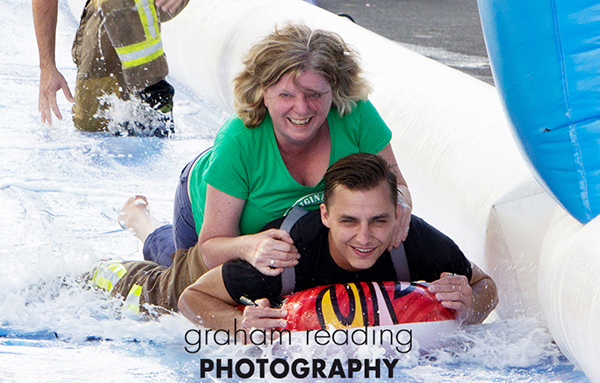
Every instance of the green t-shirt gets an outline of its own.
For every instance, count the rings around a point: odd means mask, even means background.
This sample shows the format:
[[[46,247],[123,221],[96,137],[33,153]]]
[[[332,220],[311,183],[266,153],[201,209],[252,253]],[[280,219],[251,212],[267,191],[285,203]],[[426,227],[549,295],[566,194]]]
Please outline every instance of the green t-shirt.
[[[298,205],[310,210],[316,210],[322,201],[324,186],[323,179],[314,187],[302,186],[289,174],[278,149],[270,116],[268,114],[262,124],[252,129],[246,128],[237,116],[232,116],[224,125],[216,136],[213,148],[205,153],[194,165],[189,178],[190,197],[196,229],[199,235],[203,221],[207,183],[219,190],[234,197],[246,200],[240,219],[239,229],[242,235],[257,233],[267,223],[286,214],[294,206]],[[350,113],[340,118],[338,111],[332,108],[327,117],[331,140],[330,165],[342,157],[358,152],[379,153],[391,141],[391,132],[374,107],[369,101],[360,101]]]

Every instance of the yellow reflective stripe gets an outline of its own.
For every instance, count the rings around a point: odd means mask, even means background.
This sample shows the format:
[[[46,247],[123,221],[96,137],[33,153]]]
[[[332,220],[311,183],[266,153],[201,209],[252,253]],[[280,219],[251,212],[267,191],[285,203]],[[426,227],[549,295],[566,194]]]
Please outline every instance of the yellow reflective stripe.
[[[136,0],[135,4],[138,10],[139,16],[145,32],[146,39],[153,39],[160,38],[160,31],[158,21],[158,17],[156,12],[156,8],[154,4],[154,0]]]
[[[117,274],[117,275],[119,279],[123,277],[123,276],[127,271],[124,265],[120,262],[115,262],[108,267],[108,268]]]
[[[123,66],[126,68],[142,65],[151,61],[161,56],[164,52],[162,48],[160,50],[152,54],[139,59],[134,60],[126,62],[123,62]]]
[[[164,53],[162,43],[158,18],[154,4],[154,0],[136,0],[135,4],[137,8],[141,24],[144,30],[145,41],[127,46],[116,48],[117,53],[124,68],[129,68],[145,64],[159,57]]]
[[[100,288],[110,292],[112,291],[114,287],[127,271],[123,264],[118,261],[103,261],[98,265],[94,271],[92,281]]]
[[[159,57],[164,53],[162,42],[160,38],[148,40],[138,43],[123,47],[115,47],[115,49],[124,68],[128,68],[144,64],[153,60]]]
[[[140,297],[142,290],[142,286],[135,284],[133,284],[125,300],[125,305],[127,309],[130,309],[136,312],[139,312],[140,298]]]
[[[144,33],[145,40],[134,44],[120,47],[114,47],[124,68],[130,68],[148,63],[164,54],[157,11],[153,0],[135,0],[135,4]]]
[[[112,282],[108,279],[105,278],[101,276],[94,276],[93,282],[100,288],[105,290],[109,292],[111,292],[113,288]]]

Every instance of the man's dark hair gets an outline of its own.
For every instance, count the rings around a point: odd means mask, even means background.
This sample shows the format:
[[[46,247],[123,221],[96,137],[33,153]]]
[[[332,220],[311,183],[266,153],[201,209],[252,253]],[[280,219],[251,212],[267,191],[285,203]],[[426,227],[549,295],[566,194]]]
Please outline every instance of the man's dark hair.
[[[325,174],[324,202],[327,206],[331,199],[333,191],[339,184],[351,190],[356,190],[363,191],[372,189],[378,187],[383,181],[389,185],[391,202],[395,205],[397,202],[398,193],[397,186],[397,178],[391,166],[380,156],[368,153],[357,153],[342,158],[337,161],[329,168]]]

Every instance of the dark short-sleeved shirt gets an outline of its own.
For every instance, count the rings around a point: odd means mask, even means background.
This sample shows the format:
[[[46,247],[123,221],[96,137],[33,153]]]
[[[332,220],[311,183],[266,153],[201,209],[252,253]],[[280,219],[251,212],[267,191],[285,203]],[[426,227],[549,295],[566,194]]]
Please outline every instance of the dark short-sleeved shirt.
[[[342,269],[338,266],[330,255],[328,237],[329,229],[321,223],[319,210],[307,214],[295,224],[290,233],[301,256],[299,263],[295,267],[296,282],[294,291],[298,291],[318,286],[341,283],[396,280],[396,272],[389,252],[385,251],[371,268],[355,272]],[[410,273],[411,281],[424,281],[431,282],[438,279],[443,271],[464,275],[470,280],[472,272],[471,264],[458,247],[451,239],[418,217],[413,215],[408,236],[404,243]],[[226,262],[221,269],[225,286],[233,300],[238,301],[242,295],[253,300],[263,298],[273,299],[281,295],[282,283],[281,274],[274,277],[264,275],[248,263],[241,260]],[[282,219],[269,223],[264,229],[280,227]]]

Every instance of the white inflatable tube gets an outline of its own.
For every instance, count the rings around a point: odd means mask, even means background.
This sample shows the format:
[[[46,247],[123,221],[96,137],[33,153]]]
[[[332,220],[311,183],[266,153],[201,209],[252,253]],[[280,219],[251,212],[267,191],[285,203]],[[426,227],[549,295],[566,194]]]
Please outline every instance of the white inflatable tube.
[[[599,246],[600,216],[583,226],[562,209],[557,208],[543,243],[542,254],[540,259],[539,290],[540,303],[548,326],[557,343],[563,352],[571,361],[576,362],[592,381],[600,382],[600,348],[598,344],[600,340],[600,284],[597,279],[600,274],[600,250]]]
[[[475,79],[423,57],[335,15],[300,0],[194,0],[173,20],[163,25],[163,37],[172,76],[226,111],[233,112],[230,82],[240,66],[241,57],[255,40],[287,21],[302,21],[313,27],[335,31],[359,50],[363,60],[363,67],[375,90],[371,99],[393,132],[392,147],[413,194],[415,212],[452,237],[471,260],[491,275],[499,286],[501,302],[496,312],[503,317],[540,316],[540,302],[548,325],[561,348],[572,362],[581,366],[589,377],[600,381],[600,367],[592,364],[598,360],[599,341],[597,321],[592,320],[600,307],[600,298],[590,299],[579,305],[567,305],[574,295],[569,291],[577,286],[577,291],[588,296],[597,290],[592,283],[598,269],[600,246],[594,246],[593,229],[585,228],[563,211],[535,180],[527,168],[512,139],[495,89]],[[538,299],[538,263],[543,264],[539,276],[540,299]],[[575,243],[586,250],[578,252],[570,246]],[[578,267],[565,267],[564,261],[570,266],[575,260]],[[70,0],[72,5],[81,0]],[[78,16],[80,7],[73,12]]]

